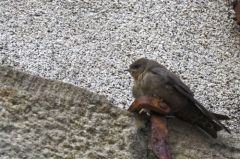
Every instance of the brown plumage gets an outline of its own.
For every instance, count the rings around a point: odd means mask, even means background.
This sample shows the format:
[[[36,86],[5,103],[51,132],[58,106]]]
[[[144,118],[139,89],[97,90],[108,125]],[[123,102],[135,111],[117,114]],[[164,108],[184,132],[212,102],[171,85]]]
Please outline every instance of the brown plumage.
[[[219,120],[225,120],[230,119],[226,116],[210,112],[199,103],[194,97],[193,93],[177,76],[155,61],[142,58],[130,65],[129,71],[134,79],[134,85],[132,91],[134,97],[136,98],[140,96],[159,96],[164,99],[164,100],[171,108],[171,115],[174,115],[179,118],[191,124],[196,125],[202,129],[215,138],[217,137],[217,131],[224,129],[230,133],[229,129],[224,126]]]

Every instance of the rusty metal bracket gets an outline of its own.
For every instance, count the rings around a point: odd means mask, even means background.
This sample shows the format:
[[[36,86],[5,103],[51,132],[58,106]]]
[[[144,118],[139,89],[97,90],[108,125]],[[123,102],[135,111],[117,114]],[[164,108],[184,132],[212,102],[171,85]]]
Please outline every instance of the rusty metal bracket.
[[[150,119],[151,125],[151,137],[150,144],[153,152],[157,158],[158,159],[171,159],[170,148],[168,138],[168,131],[166,118],[163,116],[170,113],[170,107],[165,103],[164,103],[162,99],[158,97],[145,96],[141,96],[134,101],[128,110],[131,112],[138,112],[142,110],[140,109],[146,109],[152,112],[149,114],[151,115]]]
[[[160,97],[144,96],[142,96],[136,99],[135,100],[129,108],[128,111],[133,112],[138,112],[142,109],[146,109],[157,113],[159,114],[166,115],[170,113],[170,107],[165,103],[163,101]]]

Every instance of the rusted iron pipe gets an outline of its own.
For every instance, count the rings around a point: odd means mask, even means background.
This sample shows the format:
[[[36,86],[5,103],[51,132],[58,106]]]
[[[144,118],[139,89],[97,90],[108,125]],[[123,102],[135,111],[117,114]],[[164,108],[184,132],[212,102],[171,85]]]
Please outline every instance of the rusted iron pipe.
[[[157,158],[160,159],[171,159],[170,148],[168,138],[168,133],[167,122],[165,117],[153,114],[151,116],[151,146],[152,150]]]

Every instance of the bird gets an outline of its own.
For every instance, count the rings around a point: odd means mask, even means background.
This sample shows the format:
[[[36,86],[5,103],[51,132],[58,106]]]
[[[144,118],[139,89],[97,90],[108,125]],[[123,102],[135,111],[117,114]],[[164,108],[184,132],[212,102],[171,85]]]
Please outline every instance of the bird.
[[[134,83],[132,89],[133,98],[137,98],[141,96],[152,96],[161,97],[165,103],[169,106],[171,110],[170,115],[179,118],[179,119],[198,127],[214,138],[217,138],[217,132],[221,130],[225,130],[229,133],[231,133],[229,129],[225,125],[220,122],[220,120],[229,120],[230,118],[225,115],[214,113],[208,110],[198,101],[194,98],[194,94],[187,85],[183,83],[181,79],[175,74],[162,65],[155,61],[145,58],[140,58],[131,64],[127,70],[130,73],[134,80]]]

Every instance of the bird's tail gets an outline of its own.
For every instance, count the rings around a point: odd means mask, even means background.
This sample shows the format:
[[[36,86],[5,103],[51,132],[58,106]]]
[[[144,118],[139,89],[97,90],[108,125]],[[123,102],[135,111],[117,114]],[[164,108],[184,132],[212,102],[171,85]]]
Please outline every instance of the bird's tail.
[[[204,117],[196,122],[197,127],[198,126],[214,138],[218,137],[217,136],[217,132],[224,129],[225,130],[229,133],[230,133],[230,130],[222,124],[219,120],[229,120],[229,117],[228,117],[224,115],[212,113],[215,117],[215,119],[211,119]]]
[[[177,112],[175,115],[179,118],[192,124],[197,126],[214,138],[218,137],[217,136],[217,132],[224,129],[225,130],[230,133],[230,130],[219,121],[222,120],[229,120],[229,117],[228,117],[224,115],[214,113],[207,111],[205,112],[210,115],[206,115],[202,113],[202,112],[197,109],[190,109],[186,107],[185,109],[181,109],[181,111]]]

